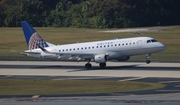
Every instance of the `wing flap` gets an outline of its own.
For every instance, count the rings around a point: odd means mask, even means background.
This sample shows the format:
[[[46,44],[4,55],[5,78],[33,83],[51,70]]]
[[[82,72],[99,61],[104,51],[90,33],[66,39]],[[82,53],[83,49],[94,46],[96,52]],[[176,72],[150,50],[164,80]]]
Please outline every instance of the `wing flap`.
[[[51,54],[55,54],[60,56],[59,57],[67,56],[70,58],[68,59],[73,59],[73,58],[81,60],[84,59],[90,59],[94,57],[94,54],[88,53],[61,53],[57,52],[59,53],[55,52],[51,52]]]

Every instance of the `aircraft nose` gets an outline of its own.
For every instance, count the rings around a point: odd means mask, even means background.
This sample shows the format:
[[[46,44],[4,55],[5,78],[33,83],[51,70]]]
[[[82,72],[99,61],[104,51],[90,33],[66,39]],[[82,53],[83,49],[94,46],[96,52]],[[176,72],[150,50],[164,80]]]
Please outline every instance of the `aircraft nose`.
[[[159,49],[162,51],[166,49],[166,46],[161,43],[159,43]]]

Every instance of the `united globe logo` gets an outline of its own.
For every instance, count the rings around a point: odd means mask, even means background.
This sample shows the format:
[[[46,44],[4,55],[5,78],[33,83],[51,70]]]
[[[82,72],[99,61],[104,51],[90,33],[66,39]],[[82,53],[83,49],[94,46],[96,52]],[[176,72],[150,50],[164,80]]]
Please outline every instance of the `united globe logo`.
[[[47,43],[42,39],[40,35],[39,36],[37,32],[35,33],[31,36],[31,37],[29,41],[29,50],[35,49],[39,48],[39,46],[43,48],[45,47],[49,47]]]

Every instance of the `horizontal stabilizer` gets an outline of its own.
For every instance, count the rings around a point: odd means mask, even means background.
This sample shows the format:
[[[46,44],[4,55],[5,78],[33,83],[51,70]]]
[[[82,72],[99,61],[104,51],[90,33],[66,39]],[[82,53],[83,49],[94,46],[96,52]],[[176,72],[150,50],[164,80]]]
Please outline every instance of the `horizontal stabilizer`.
[[[27,56],[29,54],[42,54],[39,52],[32,52],[28,51],[30,52],[22,52],[19,54]]]

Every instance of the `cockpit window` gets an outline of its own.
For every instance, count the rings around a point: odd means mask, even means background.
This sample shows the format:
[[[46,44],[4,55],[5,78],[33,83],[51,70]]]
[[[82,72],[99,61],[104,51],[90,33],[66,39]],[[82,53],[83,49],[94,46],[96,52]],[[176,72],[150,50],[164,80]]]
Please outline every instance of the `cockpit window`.
[[[147,43],[151,43],[151,40],[147,40]]]
[[[151,43],[155,42],[159,42],[157,40],[153,39],[149,40],[147,40],[147,43],[150,43],[153,42]]]
[[[153,42],[157,42],[158,41],[154,39],[150,40]]]

